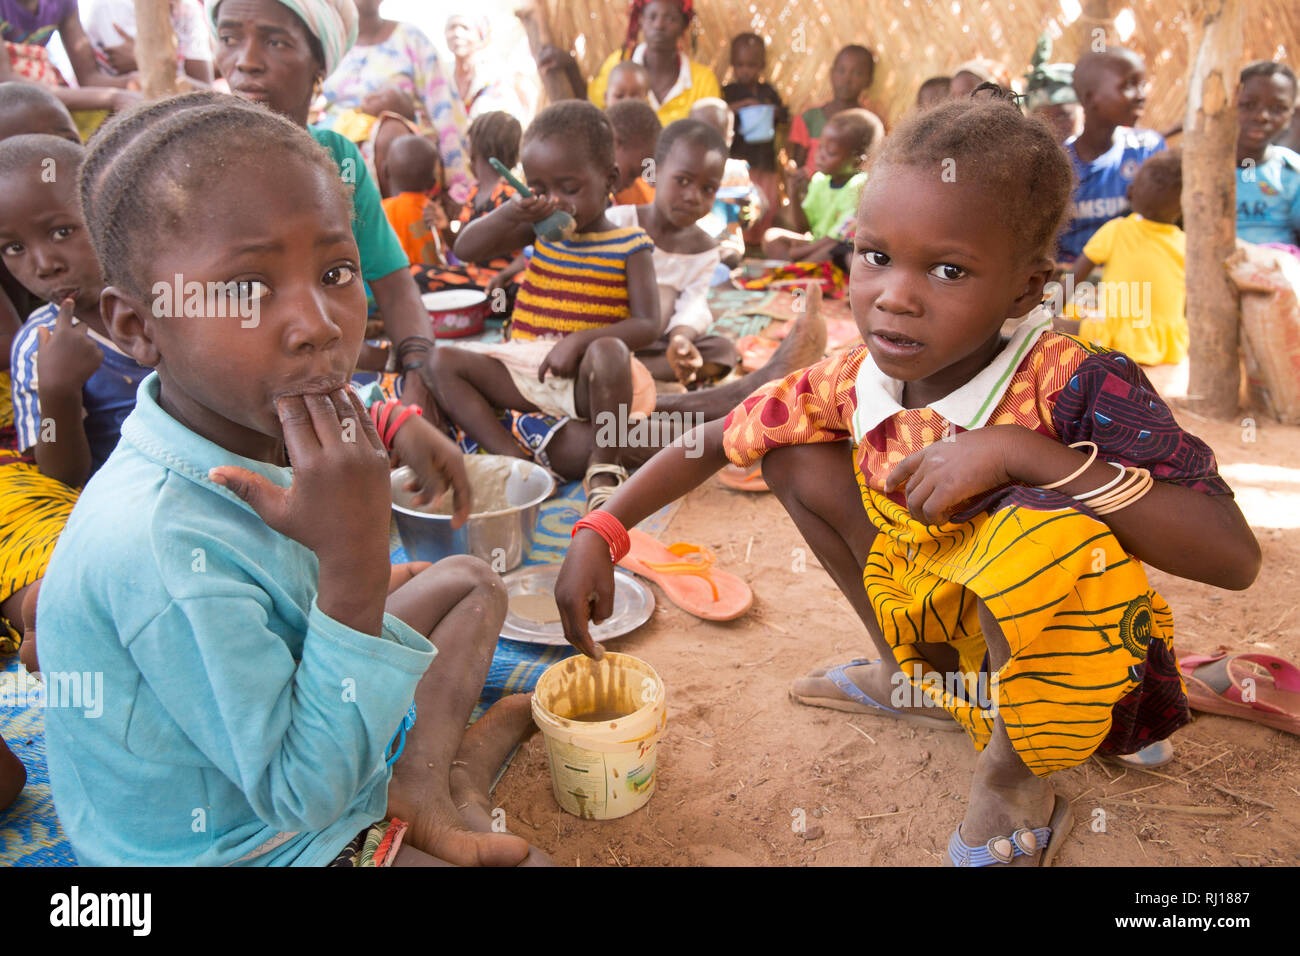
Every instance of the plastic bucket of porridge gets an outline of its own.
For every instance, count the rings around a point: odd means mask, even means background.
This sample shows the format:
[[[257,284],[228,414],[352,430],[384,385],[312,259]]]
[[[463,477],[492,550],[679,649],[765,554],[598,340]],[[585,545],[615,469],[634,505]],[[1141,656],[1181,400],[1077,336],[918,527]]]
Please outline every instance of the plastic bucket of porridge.
[[[578,655],[553,664],[542,675],[535,688],[532,705],[533,717],[545,739],[555,799],[565,811],[585,819],[614,819],[632,813],[647,803],[655,790],[657,744],[666,726],[666,692],[661,679],[649,664],[626,654],[607,652],[600,662]]]

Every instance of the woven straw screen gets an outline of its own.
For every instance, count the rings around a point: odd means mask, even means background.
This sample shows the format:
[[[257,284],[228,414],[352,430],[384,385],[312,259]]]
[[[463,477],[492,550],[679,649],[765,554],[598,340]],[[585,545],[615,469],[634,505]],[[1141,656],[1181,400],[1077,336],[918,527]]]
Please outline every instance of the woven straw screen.
[[[980,55],[1001,62],[1014,77],[1023,77],[1040,34],[1053,38],[1053,62],[1073,62],[1101,29],[1109,43],[1122,43],[1145,56],[1152,84],[1143,125],[1162,130],[1183,119],[1188,52],[1186,30],[1189,4],[1180,0],[990,0],[770,0],[696,0],[696,15],[690,31],[691,56],[713,68],[721,83],[728,83],[729,39],[737,33],[753,30],[768,41],[767,78],[795,111],[829,100],[829,71],[835,52],[849,42],[872,48],[878,58],[875,80],[864,101],[890,124],[913,104],[919,84],[931,75],[949,75],[958,64]],[[587,77],[594,76],[605,56],[622,46],[627,27],[627,5],[617,0],[542,0],[557,44],[574,50]],[[1244,4],[1245,60],[1271,58],[1300,67],[1300,0],[1248,0]]]

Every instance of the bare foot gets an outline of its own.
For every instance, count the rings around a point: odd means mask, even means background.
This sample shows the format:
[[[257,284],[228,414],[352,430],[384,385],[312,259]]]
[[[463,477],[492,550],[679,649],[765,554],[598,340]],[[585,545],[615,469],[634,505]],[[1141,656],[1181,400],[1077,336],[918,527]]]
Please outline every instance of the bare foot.
[[[410,825],[405,841],[415,848],[446,862],[461,866],[516,866],[528,857],[530,848],[526,841],[512,834],[491,832],[490,828],[470,828],[458,812],[451,796],[447,779],[438,780],[432,768],[420,772],[410,765],[395,765],[390,785],[387,815],[404,820]]]
[[[827,341],[827,332],[825,322],[821,314],[822,291],[818,283],[810,283],[805,288],[804,296],[806,309],[795,321],[793,326],[767,363],[753,374],[766,376],[766,381],[784,377],[792,372],[812,365],[824,357]]]
[[[760,386],[821,361],[828,341],[825,322],[821,314],[821,292],[819,284],[811,283],[805,289],[806,309],[798,318],[771,358],[759,369],[725,385],[700,389],[680,395],[662,394],[657,396],[656,412],[701,414],[705,421],[724,417]]]
[[[0,737],[0,810],[4,810],[14,802],[22,791],[26,783],[27,775],[25,767],[21,761],[8,747],[4,740]]]
[[[501,699],[468,729],[450,772],[450,784],[453,801],[467,824],[475,830],[491,831],[496,820],[489,793],[498,772],[512,750],[536,731],[531,710],[532,694],[516,694]],[[536,847],[531,847],[527,858],[520,866],[545,866],[554,865],[550,858]]]

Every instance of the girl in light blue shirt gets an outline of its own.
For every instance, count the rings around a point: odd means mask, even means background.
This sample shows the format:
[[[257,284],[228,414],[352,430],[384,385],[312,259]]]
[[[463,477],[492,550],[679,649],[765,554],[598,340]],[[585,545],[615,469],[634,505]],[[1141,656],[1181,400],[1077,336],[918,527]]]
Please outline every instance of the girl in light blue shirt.
[[[528,721],[527,697],[508,698],[495,716],[464,730],[483,683],[505,610],[505,588],[485,564],[467,556],[409,570],[392,593],[388,546],[390,456],[416,470],[424,496],[455,485],[459,524],[469,512],[468,489],[459,454],[433,427],[401,407],[367,409],[346,385],[362,343],[366,310],[347,196],[335,165],[306,132],[266,110],[233,100],[173,110],[125,137],[100,136],[83,169],[81,186],[88,227],[107,282],[101,310],[120,348],[151,369],[115,451],[85,489],[51,561],[38,603],[39,656],[48,685],[96,692],[64,695],[46,711],[48,757],[55,809],[82,864],[344,865],[519,864],[530,852],[523,839],[491,830],[483,785]],[[253,308],[171,315],[158,288],[178,277]]]

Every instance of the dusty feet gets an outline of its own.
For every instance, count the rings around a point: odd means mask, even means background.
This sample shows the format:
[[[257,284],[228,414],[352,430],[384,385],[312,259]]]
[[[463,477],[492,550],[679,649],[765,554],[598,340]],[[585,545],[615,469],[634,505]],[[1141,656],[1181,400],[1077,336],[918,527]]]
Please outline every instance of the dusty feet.
[[[4,810],[15,801],[25,786],[27,776],[25,767],[21,761],[8,747],[4,740],[0,737],[0,810]]]
[[[910,684],[894,662],[877,660],[863,665],[844,668],[844,676],[877,703],[902,712],[909,722],[934,729],[957,731],[961,729],[941,708],[925,706],[911,706]],[[794,681],[790,689],[791,696],[799,702],[811,705],[888,717],[895,716],[850,699],[826,674],[829,668],[819,668]],[[904,695],[908,701],[900,700]]]
[[[530,847],[526,842],[513,834],[492,832],[490,826],[470,826],[458,811],[450,791],[449,776],[439,780],[433,766],[400,762],[395,765],[389,788],[387,815],[406,821],[410,825],[405,840],[412,847],[446,862],[461,866],[516,866],[528,858]]]
[[[1010,838],[1015,831],[1022,828],[1035,829],[1047,825],[1052,818],[1055,800],[1052,784],[1029,771],[1014,751],[999,720],[994,736],[978,760],[972,782],[970,804],[959,830],[960,837],[967,845],[982,847],[995,837]],[[1032,855],[1016,855],[1009,866],[1037,866],[1047,845],[1045,840]]]
[[[761,368],[725,385],[701,389],[677,395],[661,394],[656,399],[656,413],[698,413],[706,421],[724,417],[760,386],[821,361],[827,344],[827,331],[821,312],[821,293],[819,285],[811,284],[806,289],[806,310],[798,317],[774,354]]]
[[[783,341],[771,358],[753,375],[764,376],[766,380],[781,378],[797,370],[814,364],[824,356],[827,342],[826,326],[821,314],[822,293],[819,284],[810,283],[805,290],[806,310],[796,320]]]
[[[675,335],[671,337],[665,357],[678,382],[684,386],[694,382],[704,364],[702,356],[693,342],[681,335]]]
[[[491,831],[494,820],[489,792],[497,774],[512,750],[536,731],[531,710],[531,694],[516,694],[501,699],[468,729],[450,772],[451,797],[465,822],[475,830]],[[548,856],[531,846],[529,855],[521,865],[530,866],[554,865]],[[502,820],[507,827],[510,821]]]

